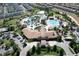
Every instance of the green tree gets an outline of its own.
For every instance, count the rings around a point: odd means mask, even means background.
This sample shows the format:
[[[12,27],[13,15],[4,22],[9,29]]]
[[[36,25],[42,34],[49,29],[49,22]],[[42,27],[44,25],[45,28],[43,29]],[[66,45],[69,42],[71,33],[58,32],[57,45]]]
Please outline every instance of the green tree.
[[[36,51],[36,47],[34,45],[32,48],[32,53],[33,55]]]
[[[57,46],[55,44],[53,47],[54,52],[55,51],[57,51]]]
[[[50,8],[44,8],[47,13],[49,14],[50,12]]]
[[[60,14],[59,11],[55,11],[56,14]]]
[[[26,42],[23,43],[23,48],[27,46]]]
[[[19,56],[20,55],[20,51],[18,50],[17,49],[16,54],[15,56]]]
[[[62,56],[64,55],[64,50],[62,49],[60,49],[59,55]]]
[[[27,56],[31,56],[31,52],[29,50],[27,53]]]
[[[53,16],[53,12],[51,12],[47,15],[49,16]]]
[[[3,26],[5,26],[6,20],[4,18],[3,22]]]
[[[74,40],[72,40],[69,45],[71,46],[72,49],[73,47],[73,46],[77,45],[76,44]]]
[[[47,53],[51,51],[51,48],[48,44],[47,49]]]
[[[13,49],[15,53],[21,50],[20,49],[18,46],[18,45],[14,44],[13,47]]]
[[[12,47],[15,43],[13,40],[10,40],[11,44]]]
[[[79,12],[78,12],[76,14],[79,18]]]
[[[58,36],[57,39],[58,42],[61,42],[62,40],[61,36]]]
[[[4,43],[3,40],[0,40],[0,45],[2,45]]]
[[[38,43],[36,53],[39,54],[41,53],[41,48],[39,44]]]
[[[57,30],[59,29],[56,27],[54,27],[55,32]]]
[[[9,26],[8,29],[8,31],[14,31],[14,27],[13,26]]]

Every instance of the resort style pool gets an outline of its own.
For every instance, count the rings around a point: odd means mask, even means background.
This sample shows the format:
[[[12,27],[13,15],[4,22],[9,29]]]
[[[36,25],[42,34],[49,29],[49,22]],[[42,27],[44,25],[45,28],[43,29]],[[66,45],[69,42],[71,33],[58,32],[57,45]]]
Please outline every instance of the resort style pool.
[[[54,27],[59,25],[59,21],[57,20],[47,20],[47,25],[49,25],[54,26]]]
[[[27,25],[33,26],[34,24],[34,17],[33,16],[31,17],[27,17],[26,22],[27,20]]]
[[[28,17],[24,19],[23,20],[24,24],[28,24],[26,25],[30,28],[34,28],[37,27],[38,22],[38,18],[37,17],[39,16],[32,16]]]

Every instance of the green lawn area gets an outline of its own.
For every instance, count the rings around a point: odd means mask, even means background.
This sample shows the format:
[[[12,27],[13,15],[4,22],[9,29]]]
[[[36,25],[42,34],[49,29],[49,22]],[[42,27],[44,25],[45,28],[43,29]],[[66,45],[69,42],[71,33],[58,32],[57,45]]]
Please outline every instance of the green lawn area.
[[[13,20],[6,21],[5,24],[8,25],[14,25],[12,26],[16,25],[16,23],[17,19],[11,19]]]
[[[57,50],[55,51],[54,51],[52,46],[50,47],[50,51],[49,52],[47,52],[47,47],[46,48],[41,48],[41,53],[40,54],[37,54],[37,51],[34,54],[31,54],[31,56],[46,56],[46,55],[51,56],[52,54],[53,56],[59,56],[60,55],[60,50],[62,49],[64,51],[62,48],[57,46]],[[29,50],[32,53],[32,49]],[[65,53],[65,52],[64,53]]]
[[[7,45],[11,45],[11,40],[4,39],[4,44]]]
[[[14,16],[6,18],[5,19],[6,20],[5,25],[16,25],[16,21],[21,18],[25,16],[27,16],[27,14],[25,13],[20,14],[22,15]],[[4,25],[3,24],[3,21],[4,19],[0,19],[0,26]]]
[[[15,19],[16,18],[8,20],[10,19],[8,18],[6,18],[5,25],[5,26],[10,25],[8,26],[13,26],[15,30],[17,30],[19,33],[19,30],[16,23],[18,19],[17,18]],[[0,26],[3,26],[3,18],[0,22]]]
[[[45,51],[41,51],[41,54],[37,55],[36,53],[33,55],[31,56],[45,56],[47,55],[50,56],[48,55],[52,56],[50,55],[57,56],[58,56],[58,53],[53,51],[52,51],[48,53]]]
[[[5,39],[7,38],[0,40],[0,45],[4,44],[10,46],[12,46],[13,42],[14,44],[13,40],[9,39]]]
[[[9,25],[12,26],[10,25],[14,26],[16,25],[16,23],[17,19],[13,19],[11,20],[7,20],[5,23],[5,25]],[[5,19],[1,19],[0,22],[0,26],[3,26],[3,20]]]
[[[3,24],[3,19],[0,19],[0,26],[4,25]]]

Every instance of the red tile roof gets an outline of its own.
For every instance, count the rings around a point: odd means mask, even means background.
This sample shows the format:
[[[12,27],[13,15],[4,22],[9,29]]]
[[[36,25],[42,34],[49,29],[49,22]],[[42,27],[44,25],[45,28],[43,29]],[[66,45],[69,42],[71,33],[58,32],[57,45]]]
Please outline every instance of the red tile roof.
[[[32,30],[28,28],[25,28],[22,30],[24,34],[26,37],[31,39],[32,38],[40,38],[38,37],[44,38],[49,37],[47,38],[52,38],[57,37],[57,35],[55,31],[47,31],[44,29],[39,30],[41,31],[36,30]]]

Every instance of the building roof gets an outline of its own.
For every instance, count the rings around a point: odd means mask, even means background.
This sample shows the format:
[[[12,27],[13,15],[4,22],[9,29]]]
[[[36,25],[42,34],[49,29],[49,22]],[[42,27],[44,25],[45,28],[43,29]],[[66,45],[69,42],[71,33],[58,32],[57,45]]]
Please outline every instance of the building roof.
[[[25,28],[22,30],[24,34],[27,38],[33,39],[31,38],[53,38],[57,37],[57,35],[55,31],[47,31],[44,29],[39,30],[41,31],[37,30],[32,30],[28,28]]]
[[[67,39],[72,39],[70,40],[74,39],[70,36],[64,37]]]
[[[46,45],[47,41],[46,43],[46,40],[41,40],[41,45]]]
[[[44,14],[46,12],[44,11],[41,11],[37,12],[37,14]]]
[[[8,30],[8,28],[6,27],[4,28],[0,28],[0,32],[3,32]]]

